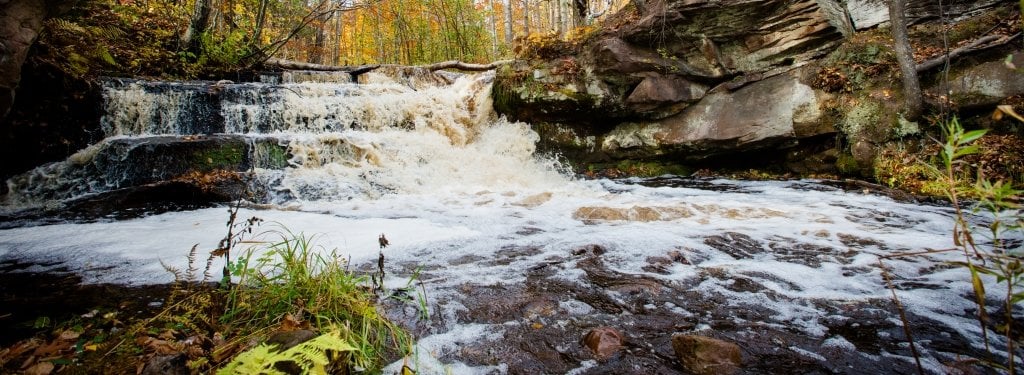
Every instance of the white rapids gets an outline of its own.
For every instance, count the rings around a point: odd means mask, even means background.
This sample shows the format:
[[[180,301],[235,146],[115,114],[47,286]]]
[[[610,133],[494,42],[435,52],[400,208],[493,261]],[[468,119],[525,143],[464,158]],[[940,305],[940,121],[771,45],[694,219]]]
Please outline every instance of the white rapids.
[[[854,345],[830,331],[824,322],[835,317],[819,301],[840,305],[889,300],[892,296],[878,268],[879,256],[951,248],[951,211],[947,208],[898,202],[886,197],[830,187],[817,181],[753,182],[706,180],[696,184],[644,184],[639,180],[580,180],[566,176],[555,161],[533,154],[537,136],[527,125],[497,118],[490,109],[488,76],[465,76],[448,86],[417,88],[396,84],[289,84],[274,93],[285,98],[265,106],[241,101],[220,104],[227,132],[276,137],[288,143],[291,160],[284,170],[256,170],[278,193],[273,201],[242,208],[238,218],[258,217],[293,231],[313,235],[322,251],[335,249],[357,265],[375,264],[378,253],[377,236],[384,233],[392,245],[385,249],[390,286],[405,285],[411,264],[426,270],[423,278],[433,315],[441,321],[419,340],[421,373],[505,373],[508,365],[464,364],[457,343],[501,340],[515,320],[498,324],[461,321],[460,286],[516,285],[526,282],[527,270],[544,265],[556,268],[554,277],[574,284],[585,276],[572,252],[595,244],[603,248],[602,262],[610,271],[654,279],[666,285],[689,285],[692,292],[721,297],[733,309],[755,306],[775,312],[764,324],[787,328],[823,343],[816,348],[779,346],[814,361],[828,361],[825,347],[849,350]],[[149,284],[173,281],[160,262],[183,268],[190,248],[213,249],[225,233],[226,207],[159,214],[131,219],[0,229],[0,259],[36,263],[26,271],[69,270],[90,283]],[[974,349],[981,348],[979,324],[965,310],[973,309],[970,280],[965,270],[945,263],[962,259],[962,254],[949,252],[884,260],[895,280],[906,285],[897,293],[909,313],[943,324],[940,330],[968,338]],[[136,88],[108,96],[115,108],[136,108],[121,118],[115,111],[104,121],[111,136],[136,137],[175,133],[180,124],[138,120],[160,109],[147,94]],[[593,312],[594,307],[570,298],[558,301],[564,320]],[[925,368],[938,373],[955,355],[939,350],[925,350]],[[657,306],[677,313],[681,320],[700,316],[703,312],[679,302]],[[755,281],[768,290],[746,294],[731,286],[730,276]],[[907,354],[882,353],[879,360],[910,363]],[[600,368],[601,363],[581,361],[573,374]],[[674,253],[682,255],[686,262],[651,263]],[[526,248],[534,250],[508,258],[502,253]],[[712,271],[725,278],[702,278]],[[753,245],[734,248],[734,241]],[[992,284],[990,293],[998,294],[999,286]]]

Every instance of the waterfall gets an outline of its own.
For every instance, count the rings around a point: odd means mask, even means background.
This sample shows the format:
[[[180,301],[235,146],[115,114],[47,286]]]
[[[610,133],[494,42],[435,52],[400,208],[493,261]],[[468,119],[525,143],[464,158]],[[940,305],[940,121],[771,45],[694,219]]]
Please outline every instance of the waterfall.
[[[559,173],[557,163],[534,156],[535,133],[526,124],[510,122],[494,114],[489,96],[493,73],[454,76],[413,69],[364,74],[360,83],[330,76],[290,73],[270,78],[287,81],[313,77],[315,82],[290,83],[171,82],[105,78],[102,86],[104,109],[101,126],[106,138],[62,162],[45,165],[8,181],[9,191],[4,203],[9,209],[45,205],[176,177],[194,170],[227,169],[237,171],[255,170],[255,180],[266,193],[262,203],[284,204],[293,201],[324,201],[379,197],[383,194],[428,192],[458,187],[468,193],[489,189],[564,184],[565,178]]]

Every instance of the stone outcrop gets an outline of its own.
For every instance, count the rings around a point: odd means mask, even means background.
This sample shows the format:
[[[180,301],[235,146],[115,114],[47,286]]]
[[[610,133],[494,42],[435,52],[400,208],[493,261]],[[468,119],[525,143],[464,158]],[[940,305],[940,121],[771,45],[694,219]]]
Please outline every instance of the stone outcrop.
[[[750,85],[731,93],[720,91],[706,95],[702,100],[676,115],[657,121],[638,125],[631,123],[618,126],[607,134],[600,146],[603,151],[615,152],[621,149],[643,150],[648,147],[651,153],[675,151],[683,155],[703,156],[711,153],[740,149],[752,149],[783,145],[799,139],[835,132],[833,128],[821,125],[822,111],[819,107],[819,96],[825,95],[800,82],[796,74],[782,74]]]
[[[553,151],[581,165],[613,164],[628,160],[688,166],[714,166],[744,158],[754,165],[778,165],[795,172],[867,172],[881,144],[919,132],[918,125],[899,117],[901,92],[884,30],[872,31],[870,36],[855,37],[855,31],[875,27],[888,18],[886,2],[867,0],[845,2],[789,0],[713,1],[658,0],[645,2],[635,10],[629,7],[603,24],[600,32],[578,41],[555,43],[498,71],[494,87],[495,108],[514,119],[530,122],[541,137],[539,149]],[[994,61],[954,76],[953,99],[966,108],[990,105],[1020,92],[1020,78]],[[945,11],[967,17],[1001,4],[997,1],[959,2],[950,3]],[[909,6],[912,23],[936,19],[935,4],[913,0]],[[837,135],[845,144],[842,150],[833,149]]]
[[[793,144],[796,140],[835,131],[821,124],[817,98],[822,95],[802,82],[798,73],[784,74],[830,52],[840,43],[849,24],[837,2],[800,0],[712,1],[667,1],[650,2],[634,15],[638,20],[609,30],[579,46],[579,52],[536,61],[520,61],[500,72],[495,85],[496,108],[515,118],[538,124],[542,138],[554,140],[557,149],[574,148],[577,154],[613,159],[684,154],[687,159],[699,159],[733,149],[746,149]]]

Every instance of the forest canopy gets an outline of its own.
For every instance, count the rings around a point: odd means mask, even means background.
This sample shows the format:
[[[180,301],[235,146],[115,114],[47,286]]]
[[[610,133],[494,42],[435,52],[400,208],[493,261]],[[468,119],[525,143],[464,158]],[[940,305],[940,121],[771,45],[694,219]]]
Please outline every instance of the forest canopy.
[[[412,65],[451,60],[473,63],[484,63],[508,57],[516,41],[531,35],[562,37],[624,6],[626,0],[238,0],[82,0],[66,13],[47,21],[39,41],[40,52],[35,55],[36,62],[55,66],[72,75],[118,74],[188,78],[211,76],[253,67],[271,57],[328,65],[400,64]]]

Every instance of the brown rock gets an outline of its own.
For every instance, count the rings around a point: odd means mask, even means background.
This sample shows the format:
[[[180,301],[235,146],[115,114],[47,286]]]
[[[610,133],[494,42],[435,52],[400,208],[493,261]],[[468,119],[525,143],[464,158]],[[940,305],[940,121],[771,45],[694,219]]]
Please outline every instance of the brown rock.
[[[610,327],[598,327],[589,331],[583,338],[583,344],[592,351],[597,359],[607,359],[620,351],[623,345],[623,335],[617,330]]]
[[[672,337],[672,346],[684,369],[694,374],[701,375],[725,375],[737,373],[742,363],[741,349],[734,343],[703,336],[677,334]]]
[[[647,111],[666,105],[678,103],[692,103],[703,97],[707,90],[706,86],[676,77],[655,76],[645,78],[629,95],[626,99],[626,103],[636,110]]]

